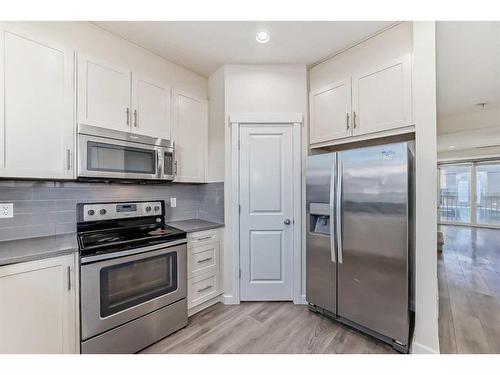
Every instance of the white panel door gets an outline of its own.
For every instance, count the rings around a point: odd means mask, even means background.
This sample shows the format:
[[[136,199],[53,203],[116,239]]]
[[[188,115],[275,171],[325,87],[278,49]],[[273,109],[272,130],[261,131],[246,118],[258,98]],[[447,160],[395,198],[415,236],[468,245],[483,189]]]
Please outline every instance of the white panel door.
[[[133,72],[132,77],[132,132],[140,134],[167,139],[171,139],[171,120],[170,116],[171,98],[171,90],[169,86],[160,82],[157,82]]]
[[[198,99],[183,93],[174,91],[173,96],[173,112],[174,116],[173,127],[173,138],[175,141],[175,147],[177,167],[176,182],[193,182],[201,183],[205,181],[205,176],[208,144],[207,101],[202,99]]]
[[[130,131],[131,111],[130,112],[131,100],[131,71],[127,69],[84,55],[80,55],[78,61],[78,123],[124,131]]]
[[[411,55],[408,54],[399,59],[352,77],[353,127],[353,135],[359,135],[388,130],[412,125],[411,63]]]
[[[0,353],[28,353],[39,354],[76,353],[79,346],[77,335],[76,310],[76,279],[74,270],[75,264],[73,255],[66,256],[0,267]]]
[[[348,137],[352,135],[352,131],[350,123],[351,103],[351,82],[349,78],[310,93],[310,116],[311,120],[310,127],[310,143],[312,144],[340,139]]]
[[[240,300],[292,300],[293,220],[293,125],[240,125],[240,203],[241,207],[240,220],[240,267],[241,273]]]
[[[2,29],[0,37],[0,177],[48,178],[73,178],[73,168],[72,164],[74,127],[73,123],[74,95],[73,77],[74,69],[74,51],[15,31]]]

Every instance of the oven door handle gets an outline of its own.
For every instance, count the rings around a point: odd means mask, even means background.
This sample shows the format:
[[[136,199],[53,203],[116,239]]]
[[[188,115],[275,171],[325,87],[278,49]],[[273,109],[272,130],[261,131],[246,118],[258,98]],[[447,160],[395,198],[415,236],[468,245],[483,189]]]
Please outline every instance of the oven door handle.
[[[147,258],[153,255],[159,255],[175,251],[173,247],[187,243],[187,239],[181,239],[174,241],[140,248],[114,252],[105,254],[102,254],[85,257],[81,257],[80,261],[82,265],[99,261],[111,260],[113,259],[127,257],[135,255],[134,259],[137,260]],[[122,263],[121,259],[112,263]]]

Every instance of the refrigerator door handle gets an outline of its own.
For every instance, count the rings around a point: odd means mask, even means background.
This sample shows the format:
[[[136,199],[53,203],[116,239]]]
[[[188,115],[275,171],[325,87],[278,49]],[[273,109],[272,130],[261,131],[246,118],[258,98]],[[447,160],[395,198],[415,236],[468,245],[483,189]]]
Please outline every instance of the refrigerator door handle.
[[[336,235],[335,228],[336,226],[334,218],[335,218],[335,181],[336,177],[335,173],[336,169],[335,167],[336,161],[336,154],[333,163],[333,168],[330,179],[330,195],[329,200],[330,218],[329,223],[330,221],[330,243],[331,261],[336,264]]]
[[[336,178],[335,201],[335,226],[336,230],[335,233],[338,261],[339,265],[343,263],[342,235],[342,181],[343,167],[342,162],[341,155],[342,154],[338,153],[336,163]]]

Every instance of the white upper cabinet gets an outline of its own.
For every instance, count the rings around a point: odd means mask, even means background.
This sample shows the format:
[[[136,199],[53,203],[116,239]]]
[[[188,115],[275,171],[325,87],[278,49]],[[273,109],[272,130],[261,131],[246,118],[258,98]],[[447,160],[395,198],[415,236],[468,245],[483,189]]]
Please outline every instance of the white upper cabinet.
[[[310,110],[311,122],[310,133],[310,144],[325,142],[334,139],[338,139],[351,136],[352,134],[350,123],[351,105],[351,81],[350,77],[336,83],[326,86],[319,90],[310,93]]]
[[[401,58],[360,74],[354,75],[352,79],[353,90],[352,95],[354,135],[359,135],[389,130],[412,125],[411,86],[411,55],[406,55]]]
[[[207,100],[195,98],[187,94],[174,91],[172,96],[173,106],[173,139],[175,140],[177,168],[176,182],[196,182],[200,183],[205,182],[208,138],[208,106]]]
[[[73,255],[63,256],[0,267],[0,354],[12,353],[19,354],[48,354],[79,353],[79,341],[77,331],[77,282],[78,278],[75,271],[75,259]]]
[[[132,118],[131,122],[132,128],[132,132],[144,135],[158,137],[166,139],[171,139],[171,117],[170,113],[171,103],[171,89],[168,85],[154,81],[139,74],[133,72],[132,77]]]
[[[412,65],[411,54],[405,54],[399,58],[361,73],[355,72],[349,77],[310,93],[310,144],[314,147],[320,147],[325,145],[349,142],[383,136],[392,135],[407,131],[413,125],[412,114]]]
[[[78,61],[78,123],[124,131],[130,131],[131,81],[131,71],[125,68],[113,65],[85,55],[80,55]]]
[[[167,85],[145,77],[126,68],[117,66],[82,54],[79,58],[78,121],[79,123],[167,139],[171,138],[170,110],[171,88]]]
[[[0,177],[73,179],[73,164],[74,126],[73,120],[74,98],[74,50],[62,47],[9,27],[0,26]]]

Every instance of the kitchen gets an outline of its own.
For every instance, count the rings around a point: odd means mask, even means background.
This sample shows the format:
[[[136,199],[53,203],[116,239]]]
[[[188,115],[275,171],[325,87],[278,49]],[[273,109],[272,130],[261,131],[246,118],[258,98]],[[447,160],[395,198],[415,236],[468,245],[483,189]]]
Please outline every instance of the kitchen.
[[[2,298],[0,353],[63,353],[210,352],[236,351],[270,353],[275,341],[241,344],[245,334],[275,329],[277,337],[293,327],[277,324],[280,314],[300,323],[298,333],[320,325],[327,334],[313,349],[276,345],[280,352],[439,353],[436,300],[436,241],[435,194],[425,181],[435,178],[435,65],[435,22],[311,22],[303,25],[305,37],[299,40],[295,52],[278,60],[268,48],[298,25],[254,22],[209,23],[183,22],[66,22],[2,22],[1,27],[1,112],[0,197],[0,294]],[[266,51],[260,61],[219,60],[231,47],[215,48],[200,37],[203,32],[217,36],[245,34],[250,55],[260,48]],[[175,54],[157,40],[185,41],[191,31],[194,49],[203,43],[206,61],[187,56],[182,58],[189,68],[176,63]],[[230,336],[231,329],[204,336],[205,343],[173,345],[222,324],[213,315],[233,316],[240,336]],[[312,196],[310,174],[317,159],[324,165],[323,197]],[[372,240],[388,251],[379,257],[389,262],[364,264],[349,250],[378,251]],[[322,243],[316,259],[310,236],[316,233]],[[311,45],[311,39],[325,40],[324,35],[340,35],[334,40]],[[360,162],[352,150],[366,151]],[[348,336],[349,345],[335,342]],[[358,297],[343,300],[345,292]]]

